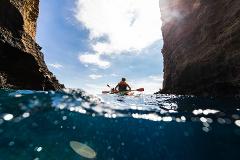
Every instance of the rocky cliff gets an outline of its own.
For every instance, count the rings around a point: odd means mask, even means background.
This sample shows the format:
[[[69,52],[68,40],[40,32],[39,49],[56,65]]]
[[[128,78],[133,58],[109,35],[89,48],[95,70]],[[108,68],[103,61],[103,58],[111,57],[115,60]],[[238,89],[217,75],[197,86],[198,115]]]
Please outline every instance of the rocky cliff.
[[[160,5],[162,16],[163,25],[162,28],[164,43],[162,51],[164,59],[164,76],[163,93],[188,94],[222,96],[230,96],[240,94],[240,0],[160,0]]]
[[[36,28],[36,22],[38,17],[39,9],[39,0],[0,0],[0,87],[3,88],[26,89],[40,90],[44,89],[49,90],[55,90],[62,89],[64,86],[60,84],[53,74],[49,71],[44,61],[44,57],[41,51],[41,47],[35,42]]]

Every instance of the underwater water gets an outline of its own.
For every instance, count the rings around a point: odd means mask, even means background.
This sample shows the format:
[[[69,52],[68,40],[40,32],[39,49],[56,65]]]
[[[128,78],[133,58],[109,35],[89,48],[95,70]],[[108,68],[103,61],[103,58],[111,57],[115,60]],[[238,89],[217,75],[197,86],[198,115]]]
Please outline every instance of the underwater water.
[[[235,98],[220,99],[212,98],[201,98],[190,96],[158,95],[139,95],[126,97],[115,95],[100,95],[97,97],[90,96],[80,90],[72,90],[68,89],[63,92],[42,92],[26,91],[0,90],[0,160],[81,160],[90,159],[113,160],[188,160],[219,159],[239,159],[240,133],[240,100]]]

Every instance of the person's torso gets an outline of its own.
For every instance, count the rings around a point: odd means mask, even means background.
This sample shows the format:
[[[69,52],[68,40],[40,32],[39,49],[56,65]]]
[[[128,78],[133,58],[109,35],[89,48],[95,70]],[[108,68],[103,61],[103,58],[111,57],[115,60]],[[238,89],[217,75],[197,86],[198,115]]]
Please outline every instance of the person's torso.
[[[127,91],[127,86],[128,86],[126,82],[121,81],[118,86],[119,91]]]

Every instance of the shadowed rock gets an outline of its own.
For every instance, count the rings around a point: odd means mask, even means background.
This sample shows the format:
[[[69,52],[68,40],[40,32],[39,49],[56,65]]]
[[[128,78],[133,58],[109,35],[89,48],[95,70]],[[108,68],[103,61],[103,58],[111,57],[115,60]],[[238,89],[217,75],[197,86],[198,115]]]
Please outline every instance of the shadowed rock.
[[[43,89],[50,90],[58,90],[64,88],[64,86],[60,84],[53,74],[49,71],[44,61],[43,53],[39,50],[41,49],[35,41],[36,29],[36,23],[38,15],[39,0],[34,0],[30,1],[26,0],[18,1],[20,0],[1,0],[0,3],[0,69],[0,87],[3,88],[24,89],[43,90]]]
[[[222,96],[230,96],[240,94],[240,0],[160,0],[160,5],[163,24],[162,29],[164,41],[164,47],[162,51],[164,59],[164,76],[163,93],[186,94]]]

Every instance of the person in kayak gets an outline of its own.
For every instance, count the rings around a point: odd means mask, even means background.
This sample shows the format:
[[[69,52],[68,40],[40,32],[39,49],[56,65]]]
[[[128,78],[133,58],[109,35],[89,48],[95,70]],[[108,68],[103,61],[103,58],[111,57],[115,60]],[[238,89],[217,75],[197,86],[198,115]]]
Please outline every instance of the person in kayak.
[[[126,78],[122,78],[121,82],[119,82],[115,88],[115,90],[118,90],[120,92],[131,91],[131,87],[126,83]]]

